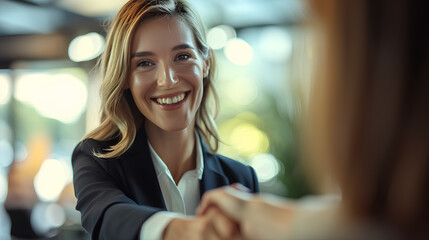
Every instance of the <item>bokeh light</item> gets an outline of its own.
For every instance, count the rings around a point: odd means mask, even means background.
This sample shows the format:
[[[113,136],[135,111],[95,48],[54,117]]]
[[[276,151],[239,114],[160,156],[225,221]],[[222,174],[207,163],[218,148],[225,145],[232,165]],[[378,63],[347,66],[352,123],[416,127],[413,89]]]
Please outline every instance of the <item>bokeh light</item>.
[[[41,202],[36,204],[33,209],[30,217],[31,225],[34,231],[40,235],[48,237],[55,235],[55,232],[51,231],[61,226],[65,223],[66,219],[66,215],[64,209],[60,205],[53,203],[45,203]]]
[[[43,116],[50,118],[56,119],[65,123],[70,123],[75,121],[83,112],[85,108],[87,100],[87,89],[83,82],[77,77],[72,74],[63,73],[59,74],[50,74],[34,73],[32,74],[24,74],[17,78],[15,91],[14,95],[16,99],[32,106]]]
[[[0,105],[3,104],[5,104],[9,102],[11,95],[11,83],[10,79],[7,75],[1,74],[0,75]]]
[[[272,154],[264,153],[255,156],[251,159],[250,164],[255,170],[258,177],[259,182],[267,182],[271,180],[275,177],[276,177],[279,172],[280,169],[278,161]]]
[[[232,39],[236,37],[236,33],[234,29],[234,28],[231,27],[226,25],[219,25],[209,30],[207,35],[207,39],[209,46],[213,49],[220,49],[226,46],[228,40]]]
[[[225,56],[226,56],[228,60],[237,65],[242,66],[248,65],[251,61],[253,57],[253,51],[251,46],[245,41],[242,39],[237,38],[229,40],[224,50]]]
[[[93,32],[87,34],[79,36],[72,40],[69,46],[68,53],[71,60],[75,62],[89,61],[99,56],[103,52],[105,45],[105,41],[104,37],[97,33]]]
[[[14,151],[12,145],[7,141],[3,139],[0,139],[0,168],[5,168],[9,166],[13,161],[14,155]]]
[[[255,81],[252,79],[236,78],[235,80],[230,83],[226,89],[228,93],[229,98],[235,103],[241,105],[248,105],[255,101],[258,95],[259,91]],[[239,89],[239,91],[236,90]]]
[[[273,62],[283,62],[290,58],[292,51],[292,39],[288,31],[283,28],[275,27],[265,27],[261,32],[259,46],[261,52],[264,58]]]
[[[36,175],[34,179],[34,185],[37,196],[43,201],[55,201],[60,195],[67,183],[71,182],[71,169],[65,164],[62,161],[54,159],[47,159],[43,162],[39,171]]]
[[[10,125],[0,119],[0,169],[9,167],[12,162],[13,162],[14,158],[14,150],[12,145],[9,140],[10,139],[11,139],[12,134],[12,130],[10,127]]]
[[[4,169],[0,168],[0,203],[4,202],[6,199],[8,191],[8,184],[7,177],[7,173]]]
[[[24,143],[20,141],[16,141],[14,145],[15,149],[14,153],[15,157],[14,161],[17,162],[23,161],[23,160],[27,159],[28,155],[28,151],[27,147]]]
[[[235,127],[232,131],[229,137],[229,143],[236,149],[238,153],[244,156],[248,156],[254,154],[268,151],[269,147],[269,141],[267,135],[252,124],[247,123],[243,123]]]

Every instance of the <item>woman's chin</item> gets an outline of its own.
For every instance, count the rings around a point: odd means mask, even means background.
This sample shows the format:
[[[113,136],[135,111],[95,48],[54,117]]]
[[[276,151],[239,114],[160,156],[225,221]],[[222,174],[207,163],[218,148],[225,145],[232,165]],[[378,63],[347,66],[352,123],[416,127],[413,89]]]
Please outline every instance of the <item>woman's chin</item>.
[[[178,132],[183,131],[190,128],[190,125],[181,125],[171,126],[172,125],[164,127],[162,129],[167,132]]]
[[[191,122],[187,121],[181,122],[173,121],[175,122],[165,122],[161,124],[158,125],[159,128],[167,132],[176,132],[183,131],[192,127],[192,126]]]

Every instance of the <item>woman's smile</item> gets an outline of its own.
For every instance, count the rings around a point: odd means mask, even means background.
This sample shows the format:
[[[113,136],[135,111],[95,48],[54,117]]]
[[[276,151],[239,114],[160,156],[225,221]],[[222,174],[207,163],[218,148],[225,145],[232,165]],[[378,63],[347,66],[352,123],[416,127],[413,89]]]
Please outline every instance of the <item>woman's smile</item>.
[[[173,104],[180,102],[181,102],[190,91],[186,91],[188,92],[176,93],[166,95],[158,96],[151,98],[151,100],[155,102],[163,105],[166,104],[170,105]]]
[[[183,106],[185,102],[186,102],[191,91],[185,91],[187,92],[176,93],[165,95],[154,97],[150,99],[157,104],[161,109],[166,110],[174,110],[179,108]]]

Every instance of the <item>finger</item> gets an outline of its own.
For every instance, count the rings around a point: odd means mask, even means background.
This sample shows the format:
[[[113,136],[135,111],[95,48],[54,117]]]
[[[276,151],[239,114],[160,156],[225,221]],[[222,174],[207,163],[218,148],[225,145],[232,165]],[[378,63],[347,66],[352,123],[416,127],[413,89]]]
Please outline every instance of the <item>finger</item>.
[[[222,239],[216,232],[213,226],[210,226],[206,231],[202,232],[202,234],[195,239],[208,240],[218,240]]]
[[[201,200],[200,205],[197,209],[196,214],[200,215],[204,214],[210,206],[215,206],[219,208],[223,213],[234,221],[239,222],[242,218],[242,212],[245,205],[253,196],[252,194],[243,192],[235,189],[231,187],[223,187],[218,189],[210,191],[203,195]]]
[[[203,195],[201,200],[200,205],[195,212],[200,215],[204,214],[210,206],[215,205],[230,217],[236,221],[238,212],[240,205],[241,199],[236,197],[234,192],[228,190],[233,188],[229,187],[224,187],[210,191]],[[233,189],[233,191],[238,192],[238,190]]]
[[[226,194],[226,188],[228,187],[222,187],[206,192],[202,197],[200,203],[196,210],[196,214],[199,215],[204,215],[208,208],[214,205],[218,207],[223,210],[227,209],[227,205],[230,205],[234,200],[229,198],[232,198],[232,196],[228,196],[228,194]],[[222,205],[226,205],[226,206],[223,207]]]
[[[221,195],[221,192],[223,188],[216,188],[218,189],[207,191],[209,192],[204,193],[202,197],[201,198],[199,205],[195,211],[196,215],[202,215],[206,212],[210,205],[215,204],[218,200],[219,197],[216,195]]]
[[[210,221],[215,230],[216,233],[223,239],[232,239],[236,236],[237,236],[239,232],[237,224],[222,213],[218,208],[214,207],[210,207],[206,214],[208,221]]]
[[[235,183],[231,185],[229,185],[233,188],[237,190],[250,193],[251,191],[250,189],[239,183]]]
[[[200,235],[200,239],[204,240],[208,239],[206,240],[218,240],[222,239],[216,232],[214,226],[209,226],[211,227],[207,229],[201,237]]]

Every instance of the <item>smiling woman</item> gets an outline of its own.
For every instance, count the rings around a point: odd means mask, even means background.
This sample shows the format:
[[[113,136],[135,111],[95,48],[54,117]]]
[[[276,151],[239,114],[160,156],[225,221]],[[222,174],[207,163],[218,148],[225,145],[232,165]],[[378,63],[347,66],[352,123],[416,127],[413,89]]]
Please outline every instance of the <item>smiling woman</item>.
[[[206,42],[204,28],[196,13],[182,0],[131,0],[122,7],[111,24],[104,52],[99,63],[103,78],[101,89],[101,121],[99,126],[85,137],[76,147],[72,157],[75,193],[78,200],[77,208],[82,214],[82,226],[96,239],[230,239],[238,233],[236,225],[215,210],[204,216],[190,218],[185,216],[194,214],[203,193],[211,189],[238,182],[257,192],[259,188],[254,169],[215,153],[218,145],[218,135],[209,106],[210,97],[216,97],[213,84],[214,57]],[[232,229],[227,236],[219,236],[217,228]]]
[[[131,64],[130,89],[137,107],[140,111],[149,121],[145,121],[149,139],[153,142],[151,138],[158,136],[165,130],[187,130],[192,137],[194,117],[201,103],[203,94],[203,83],[202,79],[208,77],[209,67],[209,62],[198,52],[197,45],[194,39],[192,31],[186,24],[175,17],[164,17],[150,20],[140,25],[135,34],[132,47],[133,58]]]

